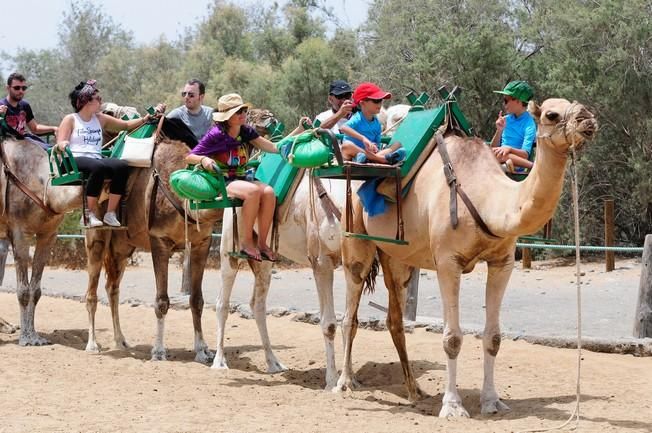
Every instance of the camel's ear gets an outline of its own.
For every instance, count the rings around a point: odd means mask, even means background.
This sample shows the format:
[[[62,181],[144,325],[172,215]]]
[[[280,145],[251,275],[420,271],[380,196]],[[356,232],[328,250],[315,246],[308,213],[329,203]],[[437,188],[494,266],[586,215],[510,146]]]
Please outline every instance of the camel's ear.
[[[535,100],[530,100],[528,104],[528,110],[533,117],[538,121],[541,115],[541,111],[540,106],[537,105],[534,101]]]

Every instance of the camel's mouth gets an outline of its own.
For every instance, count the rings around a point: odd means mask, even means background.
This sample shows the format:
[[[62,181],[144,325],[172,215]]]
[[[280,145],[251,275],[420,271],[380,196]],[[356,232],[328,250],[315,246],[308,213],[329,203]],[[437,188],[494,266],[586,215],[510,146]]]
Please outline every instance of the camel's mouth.
[[[575,120],[576,126],[575,131],[580,134],[581,137],[586,140],[591,140],[595,135],[597,131],[598,127],[597,121],[595,119],[589,112],[585,114],[581,113],[576,116]]]

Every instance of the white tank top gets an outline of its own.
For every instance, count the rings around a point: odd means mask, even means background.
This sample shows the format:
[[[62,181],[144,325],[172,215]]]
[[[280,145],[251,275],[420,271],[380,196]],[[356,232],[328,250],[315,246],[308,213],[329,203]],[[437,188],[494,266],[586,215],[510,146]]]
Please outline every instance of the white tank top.
[[[78,113],[73,113],[74,125],[69,142],[69,146],[71,151],[76,158],[77,156],[101,159],[102,133],[101,125],[96,115],[94,113],[90,121],[86,122],[80,117]]]

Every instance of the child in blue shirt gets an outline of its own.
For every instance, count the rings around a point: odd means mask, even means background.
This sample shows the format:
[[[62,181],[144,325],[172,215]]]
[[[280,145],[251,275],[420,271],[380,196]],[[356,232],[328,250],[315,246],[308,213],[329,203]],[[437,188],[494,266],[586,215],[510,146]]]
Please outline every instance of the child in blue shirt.
[[[359,85],[352,94],[354,106],[358,107],[358,111],[339,129],[345,136],[341,147],[342,155],[345,160],[353,160],[359,163],[371,162],[385,164],[396,164],[405,158],[405,151],[397,141],[388,148],[379,151],[381,132],[381,125],[377,117],[381,109],[383,100],[391,98],[391,93],[384,91],[371,82],[366,82]]]

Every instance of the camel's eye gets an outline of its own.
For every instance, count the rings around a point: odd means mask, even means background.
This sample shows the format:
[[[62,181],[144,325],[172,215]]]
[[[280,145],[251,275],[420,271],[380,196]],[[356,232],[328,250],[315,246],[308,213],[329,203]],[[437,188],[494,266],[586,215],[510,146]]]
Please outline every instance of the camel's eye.
[[[548,120],[553,121],[559,118],[559,113],[555,112],[547,112],[545,115]]]

